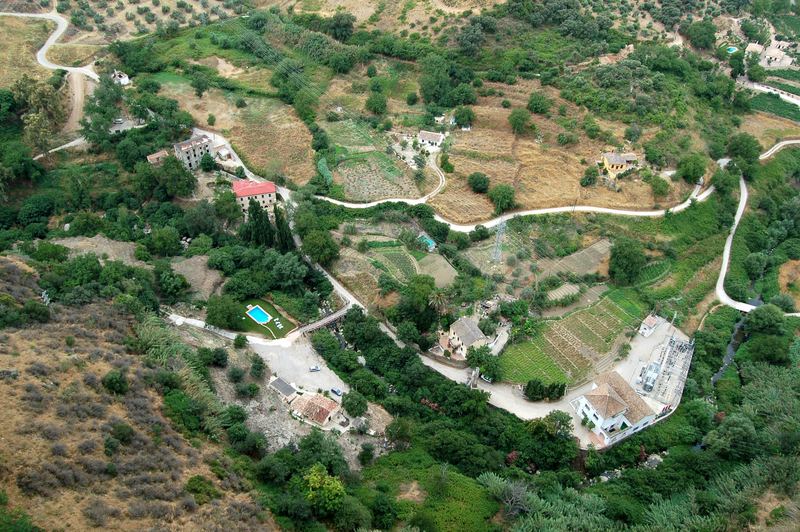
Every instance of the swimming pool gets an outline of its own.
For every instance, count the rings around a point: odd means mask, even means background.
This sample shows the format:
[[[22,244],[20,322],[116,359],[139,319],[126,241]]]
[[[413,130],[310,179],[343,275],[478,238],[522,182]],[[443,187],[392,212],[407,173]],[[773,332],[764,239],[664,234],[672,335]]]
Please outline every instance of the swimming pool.
[[[258,324],[261,325],[265,325],[272,320],[272,316],[269,314],[262,308],[258,304],[248,310],[246,314]]]
[[[738,48],[735,46],[730,46],[726,49],[727,53],[732,54],[738,51]]]
[[[427,247],[429,251],[433,250],[435,247],[435,243],[429,236],[425,235],[421,235],[420,237],[419,235],[419,240]]]

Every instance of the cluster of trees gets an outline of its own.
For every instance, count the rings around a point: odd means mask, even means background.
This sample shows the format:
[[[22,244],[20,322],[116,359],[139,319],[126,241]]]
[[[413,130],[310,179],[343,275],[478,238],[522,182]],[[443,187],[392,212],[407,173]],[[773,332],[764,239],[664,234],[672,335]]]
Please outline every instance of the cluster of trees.
[[[526,398],[532,401],[540,401],[545,399],[550,400],[560,399],[566,393],[566,383],[560,382],[545,383],[539,379],[531,379],[525,384],[524,393]]]
[[[502,380],[502,372],[499,358],[491,353],[491,349],[487,346],[482,346],[477,348],[473,347],[469,347],[466,357],[469,368],[470,367],[479,369],[481,375],[493,382]]]

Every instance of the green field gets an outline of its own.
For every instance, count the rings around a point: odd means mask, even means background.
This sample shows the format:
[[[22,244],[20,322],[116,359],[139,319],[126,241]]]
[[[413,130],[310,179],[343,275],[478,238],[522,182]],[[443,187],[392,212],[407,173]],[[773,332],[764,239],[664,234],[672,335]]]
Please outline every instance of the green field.
[[[800,81],[800,71],[785,69],[777,69],[775,70],[770,70],[768,73],[770,77],[775,77],[782,78],[787,80],[796,81]]]
[[[800,95],[800,87],[776,81],[771,80],[766,82],[771,86],[785,91],[796,95]]]
[[[762,93],[751,99],[751,108],[756,111],[761,111],[773,114],[785,118],[800,122],[800,108],[796,105],[782,100],[776,95]]]
[[[252,299],[246,301],[241,304],[241,311],[243,328],[245,332],[262,334],[269,338],[281,338],[285,336],[295,328],[293,323],[280,313],[273,305],[266,301],[261,299]],[[260,325],[246,315],[247,305],[258,305],[269,314],[274,318],[265,326]],[[283,324],[283,329],[279,329],[276,325],[276,320]]]
[[[596,304],[572,313],[562,319],[546,321],[543,330],[531,340],[508,347],[500,357],[503,380],[518,383],[525,383],[536,377],[544,382],[565,382],[569,384],[580,383],[588,374],[593,362],[583,354],[593,351],[599,358],[609,353],[626,327],[636,326],[644,311],[631,291],[615,290]]]
[[[408,281],[411,277],[417,273],[417,270],[414,258],[402,248],[380,248],[375,251],[376,256],[380,258],[380,262],[386,265],[392,275],[402,282]]]
[[[407,521],[419,511],[429,515],[436,526],[433,530],[445,531],[458,530],[468,531],[479,530],[493,530],[490,520],[498,513],[499,506],[475,480],[460,473],[453,467],[448,467],[445,486],[438,485],[437,478],[443,467],[419,447],[416,446],[410,450],[401,452],[393,452],[380,458],[362,471],[364,481],[368,484],[385,487],[389,495],[396,500],[398,508],[398,518],[402,521]]]
[[[541,338],[533,339],[535,340],[513,345],[505,349],[500,358],[503,380],[513,382],[524,383],[531,379],[536,378],[546,383],[561,382],[570,383],[567,376],[553,359],[545,353],[545,347]]]
[[[325,122],[323,125],[330,138],[332,143],[347,147],[348,146],[366,146],[375,145],[377,141],[373,136],[370,128],[368,124],[349,119],[333,122]]]

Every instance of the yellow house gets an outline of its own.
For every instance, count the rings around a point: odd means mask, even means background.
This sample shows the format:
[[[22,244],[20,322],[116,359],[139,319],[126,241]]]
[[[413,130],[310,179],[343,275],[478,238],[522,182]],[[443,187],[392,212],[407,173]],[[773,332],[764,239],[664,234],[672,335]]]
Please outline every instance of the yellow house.
[[[602,154],[602,158],[601,162],[608,174],[612,179],[616,179],[617,175],[638,166],[638,157],[633,153],[621,153],[607,152]]]

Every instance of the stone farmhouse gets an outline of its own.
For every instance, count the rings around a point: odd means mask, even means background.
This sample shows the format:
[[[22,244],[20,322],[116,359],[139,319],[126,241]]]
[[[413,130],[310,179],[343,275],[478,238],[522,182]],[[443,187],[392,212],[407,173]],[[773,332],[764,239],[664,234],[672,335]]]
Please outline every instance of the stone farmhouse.
[[[168,151],[163,149],[147,156],[147,160],[150,165],[155,166],[160,166],[163,162],[169,155]]]
[[[611,179],[615,179],[619,174],[637,167],[638,165],[638,156],[633,153],[621,153],[607,152],[602,154],[601,165],[606,171]]]
[[[274,183],[270,182],[260,182],[249,180],[233,180],[232,187],[237,202],[246,218],[249,205],[251,199],[255,200],[260,206],[266,210],[271,206],[275,204],[277,200],[277,189]]]
[[[198,168],[203,155],[211,152],[211,139],[205,135],[190,138],[189,140],[174,144],[174,150],[176,158],[182,162],[190,171]]]
[[[470,347],[478,347],[487,345],[488,339],[479,328],[477,322],[467,317],[461,317],[450,326],[448,339],[449,347],[452,353],[462,358],[466,357],[467,351]]]

